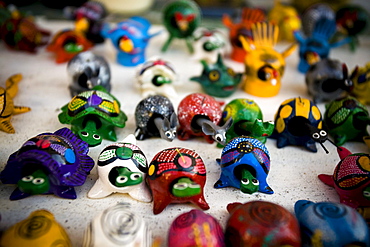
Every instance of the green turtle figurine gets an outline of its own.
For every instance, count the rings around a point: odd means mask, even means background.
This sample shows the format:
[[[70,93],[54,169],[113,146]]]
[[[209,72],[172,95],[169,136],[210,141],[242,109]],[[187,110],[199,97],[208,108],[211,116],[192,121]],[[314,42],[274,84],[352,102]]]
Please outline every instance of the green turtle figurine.
[[[127,118],[126,114],[120,110],[120,103],[114,96],[110,94],[101,86],[96,86],[91,90],[83,92],[77,95],[67,104],[61,108],[62,112],[58,117],[60,122],[64,124],[72,124],[71,130],[76,134],[84,141],[88,143],[90,147],[100,145],[103,138],[112,141],[117,141],[117,139],[114,127],[124,128]]]

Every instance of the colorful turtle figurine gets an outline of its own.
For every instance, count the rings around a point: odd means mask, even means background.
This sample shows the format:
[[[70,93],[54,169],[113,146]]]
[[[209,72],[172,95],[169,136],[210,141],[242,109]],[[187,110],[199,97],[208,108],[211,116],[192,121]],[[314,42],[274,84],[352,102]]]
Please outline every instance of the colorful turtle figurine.
[[[58,116],[60,122],[64,124],[72,124],[71,130],[90,145],[88,146],[95,146],[101,144],[103,138],[112,141],[117,141],[117,139],[114,127],[124,128],[127,118],[126,114],[120,110],[120,102],[110,94],[101,86],[96,86],[92,90],[83,92],[72,98],[70,102],[61,108],[62,112]]]
[[[0,87],[0,130],[9,133],[15,133],[15,129],[10,122],[12,116],[15,115],[27,112],[31,110],[29,107],[19,106],[14,105],[13,99],[16,95],[18,91],[18,84],[22,79],[22,74],[15,74],[7,79],[6,84],[6,88]]]
[[[214,188],[234,187],[241,190],[241,192],[251,194],[258,192],[269,194],[273,194],[274,192],[267,183],[266,179],[270,169],[270,155],[265,145],[257,139],[249,137],[236,137],[229,142],[224,148],[221,155],[221,159],[217,161],[221,168],[221,174],[219,180],[214,184]]]
[[[298,222],[294,215],[282,206],[271,202],[263,201],[252,201],[244,204],[238,203],[231,203],[227,205],[227,210],[230,214],[229,218],[226,225],[225,236],[226,246],[234,247],[241,246],[285,246],[300,247],[301,245],[300,231]]]
[[[176,147],[165,149],[156,154],[149,165],[147,182],[152,192],[153,198],[153,214],[159,214],[171,203],[182,203],[191,202],[204,210],[209,209],[209,206],[205,199],[203,192],[206,181],[206,168],[201,157],[195,151],[185,148]]]
[[[190,211],[177,216],[175,220],[171,224],[168,235],[168,246],[186,247],[187,246],[200,246],[225,247],[224,236],[222,228],[220,224],[215,218],[209,215],[198,209],[194,209]]]
[[[192,43],[194,39],[194,32],[199,26],[201,22],[201,11],[199,7],[195,1],[191,0],[177,0],[169,2],[164,8],[163,11],[163,16],[162,20],[165,27],[169,33],[169,36],[162,48],[162,52],[168,51],[167,50],[174,38],[185,39],[189,52],[193,54],[193,48]]]
[[[74,187],[83,185],[87,177],[94,165],[93,159],[87,155],[89,150],[87,143],[79,139],[67,128],[62,128],[53,133],[42,133],[30,139],[23,144],[19,150],[11,154],[4,169],[0,174],[0,179],[3,184],[17,184],[17,187],[10,196],[10,200],[16,200],[37,194],[54,194],[62,198],[73,199],[77,197]]]
[[[145,247],[152,246],[152,232],[141,216],[133,211],[129,204],[125,203],[119,203],[106,209],[100,213],[93,219],[85,230],[83,246],[98,247],[102,246],[111,247],[117,247],[121,246],[130,247]]]
[[[27,218],[17,223],[2,233],[2,237],[0,239],[0,244],[2,247],[25,246],[33,246],[44,247],[57,246],[72,247],[71,241],[67,233],[60,223],[58,223],[52,213],[46,210],[36,210],[31,213]]]
[[[232,139],[239,136],[249,136],[257,139],[263,143],[267,143],[266,142],[267,137],[271,135],[274,129],[274,122],[263,122],[263,115],[261,110],[257,103],[253,100],[244,98],[238,98],[231,101],[224,107],[223,114],[223,122],[226,122],[230,117],[233,121],[231,127],[227,130],[226,135],[226,144]]]
[[[351,95],[357,98],[358,101],[365,105],[370,105],[370,62],[369,62],[363,67],[357,67],[352,71],[351,75],[353,83],[353,88],[351,92]]]
[[[352,208],[340,203],[330,202],[320,202],[316,203],[306,200],[300,200],[295,203],[294,210],[300,225],[302,240],[302,246],[320,246],[324,247],[341,246],[370,246],[370,237],[366,222],[358,212]]]
[[[317,176],[322,182],[329,186],[334,187],[340,198],[340,202],[353,208],[364,207],[370,207],[370,155],[363,153],[356,153],[352,154],[350,151],[343,147],[339,147],[336,149],[341,160],[335,168],[333,175],[321,174]]]
[[[219,30],[215,29],[208,29],[200,28],[195,31],[195,39],[193,44],[194,50],[193,60],[203,60],[209,64],[213,64],[217,62],[219,53],[223,57],[226,52],[226,47],[227,41],[223,34]]]
[[[242,78],[242,73],[237,73],[231,68],[226,66],[223,62],[221,54],[218,54],[217,62],[213,64],[209,64],[204,60],[201,61],[203,68],[202,75],[198,76],[191,77],[190,80],[195,81],[201,84],[203,91],[207,94],[214,97],[221,97],[225,98],[230,96],[237,90]]]
[[[136,144],[136,140],[133,134],[131,134],[122,141],[106,146],[101,152],[98,158],[97,166],[99,177],[88,193],[88,198],[101,198],[106,197],[113,193],[128,193],[133,198],[139,201],[150,202],[152,198],[145,182],[145,177],[147,173],[148,167],[146,156]]]
[[[177,116],[174,110],[173,104],[171,102],[167,97],[159,95],[152,95],[154,96],[149,96],[141,101],[139,103],[136,107],[135,112],[136,127],[135,136],[138,140],[143,140],[150,137],[160,137],[167,141],[173,141],[176,136],[177,127],[178,123]]]
[[[216,141],[222,145],[225,145],[226,137],[226,132],[230,127],[232,123],[232,119],[228,120],[223,126],[219,126],[222,116],[222,112],[220,104],[213,97],[206,94],[198,93],[194,93],[186,96],[178,105],[178,118],[179,122],[178,135],[178,139],[183,140],[187,140],[194,136],[203,136],[208,143],[212,143]]]
[[[350,141],[358,141],[362,142],[364,136],[368,136],[369,134],[366,127],[370,125],[370,116],[369,112],[366,107],[363,105],[352,96],[348,96],[346,97],[334,100],[325,106],[326,110],[324,116],[324,123],[329,133],[333,138],[335,143],[339,146],[342,146],[345,142]]]

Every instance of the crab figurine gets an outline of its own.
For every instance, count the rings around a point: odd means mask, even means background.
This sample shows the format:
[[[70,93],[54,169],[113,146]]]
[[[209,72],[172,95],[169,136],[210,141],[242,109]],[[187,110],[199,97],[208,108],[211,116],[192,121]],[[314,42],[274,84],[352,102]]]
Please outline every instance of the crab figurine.
[[[349,77],[347,67],[345,63],[341,63],[339,60],[335,60],[327,58],[325,58],[310,66],[309,70],[306,72],[305,79],[309,95],[313,97],[314,102],[319,103],[325,101],[330,101],[341,97],[349,93],[353,87],[352,76]]]
[[[275,203],[264,201],[252,201],[244,204],[240,203],[231,203],[227,205],[227,210],[230,214],[226,227],[225,234],[226,246],[285,246],[300,247],[301,245],[300,231],[297,219],[285,208]]]
[[[176,147],[165,149],[156,154],[149,165],[148,176],[146,180],[152,192],[153,198],[153,214],[159,214],[171,203],[182,203],[191,202],[204,210],[209,209],[209,206],[204,197],[203,191],[206,180],[206,168],[201,157],[195,151],[185,148]]]
[[[221,174],[219,180],[214,184],[214,188],[234,187],[241,190],[242,193],[252,194],[256,192],[260,192],[268,194],[273,194],[274,192],[267,183],[266,179],[270,169],[270,155],[265,145],[256,139],[249,137],[236,137],[229,142],[224,148],[221,155],[221,159],[217,161],[221,167]]]
[[[174,110],[174,108],[171,102],[167,97],[159,95],[152,95],[154,96],[149,96],[141,101],[139,103],[136,107],[135,112],[135,116],[136,124],[137,128],[135,132],[135,135],[138,140],[143,140],[152,136],[159,137],[167,141],[173,141],[176,136],[176,131],[178,123],[177,116]]]
[[[152,246],[152,233],[148,226],[140,215],[134,213],[129,204],[125,203],[119,203],[106,209],[94,218],[86,229],[84,235],[84,239],[83,246],[97,247],[101,246],[112,247],[117,247],[121,246],[130,247],[145,247]]]
[[[242,36],[249,40],[253,40],[252,33],[252,25],[265,20],[265,14],[261,9],[243,8],[242,11],[241,21],[238,23],[234,23],[228,15],[223,15],[222,20],[223,24],[229,29],[229,38],[231,45],[231,51],[230,58],[234,61],[242,63],[245,58],[246,52],[243,48],[242,44],[239,37]]]
[[[295,203],[294,210],[297,218],[299,222],[302,234],[302,242],[303,246],[320,246],[324,247],[339,246],[349,246],[353,245],[358,246],[370,246],[370,237],[366,222],[358,212],[352,208],[343,204],[331,202],[322,202],[316,203],[306,200],[300,200]]]
[[[55,54],[56,63],[62,63],[70,61],[74,56],[84,51],[86,51],[93,47],[93,44],[83,35],[84,34],[74,30],[66,29],[56,33],[51,41],[46,48],[47,51]]]
[[[78,94],[88,90],[92,90],[92,88],[98,85],[103,86],[109,93],[111,89],[111,85],[110,81],[111,77],[110,67],[104,57],[96,55],[90,51],[86,51],[78,54],[69,61],[67,66],[67,70],[70,81],[69,89],[72,97],[76,96]]]
[[[169,2],[164,8],[163,11],[163,23],[165,27],[169,33],[169,36],[162,48],[162,52],[166,51],[172,42],[174,38],[185,39],[189,52],[193,54],[193,47],[191,43],[194,39],[194,32],[199,26],[201,22],[201,12],[199,7],[195,1],[189,0],[177,0]]]
[[[61,108],[62,112],[57,116],[61,124],[72,124],[71,130],[92,147],[101,144],[103,138],[112,141],[117,141],[117,139],[114,127],[124,128],[127,118],[126,114],[120,110],[120,103],[114,96],[110,94],[101,86],[96,86],[92,90],[83,92],[72,98],[70,102]]]
[[[143,65],[138,66],[137,75],[138,80],[137,81],[141,92],[141,96],[145,98],[151,95],[159,94],[171,99],[177,97],[177,94],[173,85],[177,78],[177,73],[171,63],[156,57],[152,57],[142,64]]]
[[[353,83],[354,84],[351,93],[355,98],[363,104],[370,105],[370,62],[363,67],[357,67],[353,70],[351,75]]]
[[[235,73],[233,69],[225,65],[222,58],[221,54],[218,54],[218,58],[215,64],[209,64],[204,60],[201,61],[203,68],[202,75],[198,76],[191,77],[190,80],[200,83],[205,93],[211,96],[216,97],[223,97],[223,98],[231,96],[237,89],[242,77],[242,73]]]
[[[218,55],[224,56],[226,52],[226,40],[222,33],[217,30],[211,29],[198,29],[195,33],[195,40],[193,44],[194,50],[194,60],[205,60],[208,64],[216,63],[218,59]]]
[[[72,244],[67,233],[60,223],[58,223],[52,213],[46,210],[36,210],[31,213],[27,218],[17,223],[2,233],[2,237],[0,239],[0,244],[2,247],[25,246],[36,246],[40,247],[61,246],[72,246]]]
[[[60,197],[70,199],[76,199],[76,193],[73,187],[83,185],[87,177],[94,165],[93,159],[87,155],[89,149],[87,143],[79,139],[67,128],[62,128],[53,133],[42,133],[30,139],[23,144],[19,150],[11,154],[4,169],[0,174],[0,179],[3,184],[17,184],[17,187],[10,196],[10,200],[16,200],[25,198],[32,195],[41,194],[54,194]]]
[[[126,66],[132,67],[145,62],[145,52],[148,45],[150,39],[155,36],[159,34],[159,32],[153,34],[149,34],[149,30],[152,24],[146,19],[138,16],[134,16],[118,23],[114,27],[110,27],[107,23],[102,29],[101,33],[105,38],[109,38],[112,42],[117,51],[117,63]]]
[[[176,218],[172,223],[169,230],[168,237],[168,246],[186,247],[187,246],[204,246],[221,247],[225,247],[223,230],[221,226],[214,217],[205,213],[202,211],[197,209],[193,209],[176,217]]]
[[[366,107],[363,105],[352,96],[349,96],[334,100],[325,106],[326,110],[324,116],[324,123],[328,130],[329,134],[333,137],[334,141],[338,146],[342,146],[345,142],[350,141],[362,141],[363,137],[369,135],[367,128],[370,124],[370,117],[369,112]]]
[[[232,139],[239,136],[249,136],[257,139],[263,143],[267,143],[266,142],[267,137],[271,135],[274,129],[274,122],[263,122],[263,115],[261,110],[257,103],[254,100],[241,98],[238,98],[231,101],[224,107],[223,116],[222,120],[225,122],[230,118],[233,120],[231,127],[227,130],[226,135],[226,144]]]
[[[232,123],[232,119],[229,119],[223,126],[219,126],[222,116],[221,104],[212,97],[206,94],[198,93],[193,93],[185,97],[178,105],[178,118],[179,122],[178,135],[178,139],[183,140],[187,140],[194,136],[203,136],[207,142],[211,144],[216,141],[222,145],[225,145],[226,137],[226,132],[230,127]]]
[[[240,40],[244,49],[245,49],[246,53],[244,61],[245,67],[245,80],[243,88],[245,92],[258,97],[270,97],[275,96],[279,93],[281,86],[281,79],[284,73],[285,63],[285,58],[291,54],[296,49],[296,44],[293,44],[281,53],[277,52],[274,48],[276,44],[279,30],[278,26],[272,24],[272,23],[261,22],[252,25],[252,33],[253,40],[247,40],[244,36],[240,36]]]
[[[10,122],[12,116],[15,115],[27,112],[31,110],[29,107],[19,106],[14,105],[13,99],[16,95],[18,91],[18,84],[22,79],[22,74],[15,74],[7,79],[6,84],[6,88],[0,87],[0,130],[9,133],[15,133],[15,129]]]

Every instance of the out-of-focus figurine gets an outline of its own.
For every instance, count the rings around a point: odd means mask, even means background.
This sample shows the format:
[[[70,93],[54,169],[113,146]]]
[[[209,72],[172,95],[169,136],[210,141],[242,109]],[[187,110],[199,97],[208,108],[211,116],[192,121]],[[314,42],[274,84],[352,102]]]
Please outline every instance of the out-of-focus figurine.
[[[135,110],[135,118],[137,129],[136,127],[135,135],[138,140],[143,140],[152,137],[160,137],[167,141],[173,141],[176,136],[176,132],[178,123],[177,116],[174,110],[173,104],[171,102],[167,97],[159,95],[152,95],[154,96],[149,96],[138,103]]]
[[[334,188],[340,197],[340,202],[353,208],[364,207],[370,207],[370,171],[369,167],[370,161],[370,155],[363,153],[356,153],[352,154],[350,151],[343,147],[338,147],[337,150],[340,159],[341,159],[335,168],[333,175],[321,174],[317,176],[322,182]]]
[[[137,81],[141,92],[141,96],[145,98],[151,95],[155,95],[157,94],[166,96],[167,98],[174,99],[177,97],[177,93],[174,87],[174,83],[177,79],[177,73],[171,63],[160,58],[156,57],[152,57],[142,64],[138,66],[137,73]]]
[[[353,90],[352,88],[351,94],[355,97],[363,104],[365,104],[370,105],[370,62],[363,67],[356,67],[352,72]]]
[[[88,1],[78,7],[66,7],[64,10],[65,15],[71,19],[75,19],[75,30],[84,33],[87,39],[93,43],[100,43],[104,42],[104,37],[101,36],[101,31],[104,24],[104,19],[107,15],[107,11],[103,3],[96,1]]]
[[[273,191],[267,183],[266,179],[270,169],[270,156],[266,146],[255,138],[245,137],[236,137],[229,142],[224,148],[221,155],[221,159],[217,161],[221,167],[221,175],[219,180],[214,185],[215,188],[234,187],[240,189],[242,193],[252,194],[256,192],[260,192],[268,194],[274,193]]]
[[[312,96],[315,103],[319,103],[325,101],[330,101],[342,97],[346,95],[351,91],[353,87],[352,76],[348,76],[348,69],[345,63],[342,63],[338,60],[325,58],[312,65],[311,65],[305,76],[305,80],[308,92],[308,94]]]
[[[252,33],[252,25],[265,20],[265,14],[261,9],[243,8],[242,13],[241,19],[239,23],[234,23],[228,15],[223,15],[222,20],[223,24],[229,29],[229,38],[232,48],[230,58],[235,61],[240,63],[244,62],[246,52],[243,48],[242,44],[240,40],[240,36],[242,36],[248,40],[253,40]]]
[[[197,3],[191,0],[176,0],[170,2],[164,7],[163,12],[163,23],[168,32],[169,37],[163,46],[162,49],[163,52],[168,51],[167,50],[174,38],[185,39],[189,52],[192,53],[194,51],[192,43],[194,40],[194,32],[199,26],[201,22],[201,11]]]
[[[4,169],[0,174],[0,179],[3,184],[17,184],[17,187],[10,196],[10,200],[18,200],[32,195],[43,194],[54,194],[62,198],[73,199],[77,198],[74,187],[83,185],[87,177],[94,165],[94,160],[87,155],[89,149],[87,143],[79,139],[67,128],[62,128],[53,133],[42,133],[30,139],[23,144],[19,150],[11,154]]]
[[[46,50],[55,54],[56,63],[62,63],[70,61],[74,56],[81,52],[86,51],[93,47],[93,44],[85,37],[83,33],[68,29],[57,32],[51,41],[46,48]]]
[[[366,145],[370,148],[370,136],[364,136],[363,139]]]
[[[78,94],[88,90],[92,90],[92,88],[98,85],[103,86],[109,93],[111,89],[111,82],[110,84],[111,74],[109,65],[104,57],[96,55],[90,51],[86,51],[78,54],[69,61],[67,66],[67,70],[70,81],[69,89],[72,97],[76,96]]]
[[[194,50],[194,59],[199,60],[204,60],[208,63],[216,63],[218,59],[219,53],[223,57],[226,52],[226,39],[223,34],[219,31],[215,29],[205,29],[199,28],[195,33],[195,39],[193,44]]]
[[[185,148],[176,147],[165,149],[156,154],[149,165],[147,182],[152,192],[153,198],[153,214],[159,214],[171,203],[182,203],[191,202],[204,210],[209,209],[209,206],[204,197],[203,191],[206,180],[206,168],[201,157],[195,151]]]
[[[58,116],[59,121],[64,124],[71,124],[71,130],[91,146],[96,146],[101,144],[103,138],[111,141],[117,141],[116,133],[115,132],[114,127],[124,128],[127,117],[125,113],[120,110],[120,103],[114,96],[110,94],[101,86],[96,86],[92,90],[83,92],[72,98],[70,102],[61,108],[62,112]]]
[[[159,32],[153,34],[149,34],[149,30],[151,26],[150,22],[146,19],[138,16],[134,16],[116,24],[114,27],[110,27],[107,23],[103,28],[101,34],[105,37],[111,40],[113,45],[117,51],[117,63],[126,66],[135,66],[142,63],[146,61],[145,54],[146,48],[151,38],[159,34]]]
[[[198,82],[201,84],[202,88],[205,92],[207,94],[214,97],[229,97],[237,90],[242,78],[242,73],[237,73],[231,68],[226,66],[223,62],[221,54],[219,54],[217,61],[213,64],[209,64],[204,60],[201,61],[203,68],[202,74],[199,76],[191,77],[190,80]]]
[[[267,142],[266,141],[267,137],[271,135],[274,129],[274,122],[263,122],[263,115],[261,110],[257,103],[253,100],[249,99],[238,98],[231,101],[224,107],[223,116],[222,120],[225,122],[230,118],[233,120],[231,127],[227,130],[226,135],[226,144],[232,139],[239,136],[249,136],[257,139],[263,143]]]
[[[279,27],[279,35],[278,40],[280,41],[285,40],[291,42],[295,41],[294,35],[294,31],[301,30],[301,20],[297,11],[293,6],[287,5],[282,4],[280,0],[274,0],[274,6],[268,14],[268,20]]]
[[[134,213],[129,204],[123,203],[117,203],[119,204],[109,207],[97,215],[90,223],[86,229],[84,235],[83,247],[97,247],[101,246],[112,247],[117,247],[121,246],[130,247],[148,247],[152,246],[152,233],[147,224],[143,219],[141,215]]]
[[[306,200],[300,200],[295,203],[294,210],[300,225],[302,235],[302,246],[306,247],[311,246],[320,246],[324,247],[339,246],[349,246],[353,245],[358,246],[370,246],[370,238],[366,222],[356,210],[343,204],[331,202],[322,202],[316,203]]]
[[[363,105],[353,97],[349,96],[337,99],[332,101],[325,106],[326,110],[324,116],[324,123],[329,133],[333,138],[335,143],[339,146],[342,146],[345,142],[350,141],[363,141],[363,137],[369,135],[367,128],[370,124],[370,117],[369,112],[366,107]]]
[[[296,218],[285,208],[275,203],[264,201],[252,201],[244,204],[238,203],[232,203],[227,205],[227,210],[230,214],[226,227],[225,234],[226,246],[284,246],[301,247],[301,242],[299,224]]]
[[[102,150],[98,158],[97,166],[99,177],[88,193],[88,198],[103,198],[108,196],[113,193],[128,193],[133,198],[139,201],[150,202],[152,198],[145,182],[145,178],[148,170],[148,166],[146,156],[136,144],[136,140],[133,133],[125,138],[122,142],[118,142],[107,146]]]
[[[22,74],[15,74],[7,79],[6,84],[6,88],[0,87],[0,130],[11,134],[15,133],[15,129],[10,122],[12,116],[15,115],[27,112],[31,110],[29,107],[19,106],[14,105],[13,99],[16,95],[18,91],[18,84],[22,79]]]
[[[62,225],[57,222],[53,214],[46,210],[36,210],[31,213],[27,218],[19,222],[12,226],[3,233],[0,239],[0,244],[2,247],[25,246],[34,246],[43,247],[58,246],[71,247],[72,244],[65,230]]]
[[[232,119],[231,119],[221,126],[219,125],[222,118],[222,112],[220,104],[213,97],[206,94],[194,93],[187,96],[179,103],[177,112],[178,114],[179,125],[178,132],[178,139],[183,140],[187,140],[192,137],[197,136],[203,136],[208,143],[212,144],[215,140],[222,145],[225,145],[226,137],[226,132],[230,127],[232,123]]]
[[[277,41],[279,30],[278,26],[268,23],[263,22],[252,25],[252,33],[253,40],[247,40],[244,36],[240,36],[240,40],[246,52],[244,61],[245,65],[245,81],[243,87],[244,91],[252,95],[262,97],[271,97],[277,95],[281,87],[281,79],[284,73],[285,65],[285,57],[289,56],[296,48],[296,44],[294,44],[281,53],[277,52],[274,48]]]
[[[176,217],[176,218],[172,223],[169,230],[168,237],[168,246],[175,246],[180,247],[195,246],[204,247],[208,246],[217,247],[225,247],[224,236],[222,228],[215,218],[207,214],[202,211],[197,209],[193,209]]]

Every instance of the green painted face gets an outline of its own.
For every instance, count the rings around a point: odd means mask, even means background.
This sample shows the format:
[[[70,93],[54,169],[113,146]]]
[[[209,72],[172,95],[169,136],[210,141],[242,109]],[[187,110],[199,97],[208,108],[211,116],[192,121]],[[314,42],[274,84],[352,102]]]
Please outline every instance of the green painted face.
[[[118,175],[116,179],[115,180],[115,186],[119,187],[123,187],[136,185],[141,183],[143,180],[143,175],[139,172],[131,172],[128,168],[124,167],[117,167],[116,169],[118,173]]]
[[[22,179],[18,181],[18,186],[19,188],[22,192],[34,195],[37,194],[42,194],[48,192],[50,188],[50,185],[48,176],[41,170],[37,170],[31,174],[22,178]]]
[[[164,84],[169,84],[173,81],[169,78],[164,76],[157,75],[159,76],[154,76],[152,80],[152,83],[156,86],[160,86]]]
[[[242,175],[240,187],[241,191],[244,193],[252,194],[258,191],[259,187],[259,181],[246,169],[242,169]]]
[[[365,199],[370,200],[370,187],[366,187],[363,191],[363,195]]]
[[[96,128],[96,125],[94,121],[88,121],[84,129],[80,130],[78,133],[79,137],[84,141],[90,146],[92,147],[95,146],[100,145],[102,141],[102,137],[98,134],[98,132]]]
[[[173,186],[171,191],[174,196],[179,197],[188,197],[200,194],[201,193],[201,189],[200,185],[192,181],[191,179],[187,178],[180,178]]]

